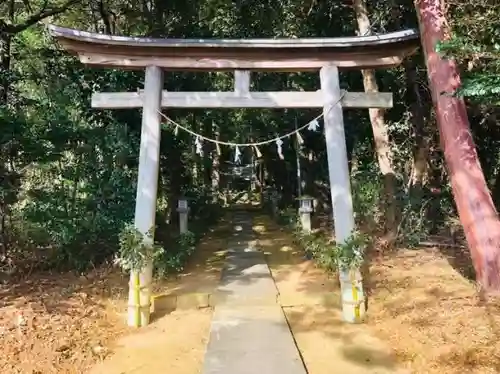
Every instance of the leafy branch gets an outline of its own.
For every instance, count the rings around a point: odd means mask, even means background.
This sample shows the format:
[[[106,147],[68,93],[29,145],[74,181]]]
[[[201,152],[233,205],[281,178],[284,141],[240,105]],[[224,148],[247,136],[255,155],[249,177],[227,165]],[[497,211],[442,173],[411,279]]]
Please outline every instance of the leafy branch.
[[[40,9],[35,13],[29,16],[24,20],[16,24],[11,23],[9,20],[0,19],[0,34],[9,34],[13,35],[21,32],[27,29],[31,26],[46,18],[57,15],[63,13],[67,10],[72,6],[82,2],[81,0],[69,0],[62,4],[58,6],[50,5],[48,0],[45,0],[42,5]],[[29,12],[32,6],[27,6]]]
[[[495,41],[489,45],[479,43],[463,36],[454,36],[453,38],[441,42],[436,45],[436,51],[446,58],[456,60],[462,67],[462,85],[452,93],[447,93],[460,97],[468,97],[486,103],[496,105],[500,105],[500,41]]]
[[[196,246],[196,237],[194,233],[190,231],[181,234],[177,237],[173,246],[159,256],[158,261],[155,262],[155,271],[157,276],[164,277],[174,272],[181,272],[190,256],[194,253]]]
[[[320,232],[314,233],[309,233],[303,232],[300,223],[295,212],[289,211],[281,212],[280,213],[280,221],[286,224],[292,229],[296,240],[301,247],[305,250],[308,255],[316,260],[320,266],[335,272],[340,268],[346,270],[355,269],[360,267],[364,260],[367,247],[369,243],[368,238],[363,234],[357,231],[353,232],[349,238],[343,244],[337,244],[335,241],[326,239]]]
[[[160,257],[166,251],[159,245],[155,244],[152,238],[152,229],[145,235],[138,230],[133,224],[128,224],[121,232],[119,236],[119,251],[114,263],[118,264],[123,270],[138,270],[142,269]]]

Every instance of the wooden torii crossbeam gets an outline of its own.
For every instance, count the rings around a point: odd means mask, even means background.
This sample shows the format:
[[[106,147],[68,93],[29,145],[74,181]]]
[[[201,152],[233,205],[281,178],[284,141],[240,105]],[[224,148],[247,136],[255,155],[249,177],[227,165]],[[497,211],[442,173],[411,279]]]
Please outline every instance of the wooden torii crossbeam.
[[[144,91],[119,93],[93,93],[92,106],[96,108],[116,109],[143,107],[135,220],[135,225],[144,234],[155,226],[157,188],[159,165],[161,108],[323,108],[325,135],[336,241],[341,244],[347,241],[354,229],[354,220],[342,108],[392,108],[392,93],[346,93],[343,97],[339,83],[338,68],[353,69],[384,68],[396,66],[407,56],[415,52],[418,47],[418,30],[407,30],[383,35],[337,38],[220,40],[165,39],[112,36],[85,32],[49,25],[50,32],[66,50],[77,55],[84,64],[132,69],[146,69]],[[235,71],[234,92],[168,92],[163,89],[163,70],[200,71]],[[321,89],[314,92],[250,92],[250,75],[251,71],[319,71]],[[354,283],[348,273],[340,271],[344,319],[351,322],[356,321],[364,312],[363,293],[359,272],[355,272],[357,279]],[[149,323],[150,287],[152,268],[151,264],[145,269],[140,269],[141,286],[141,326]],[[129,309],[129,324],[135,325],[134,315]],[[352,300],[355,293],[360,295],[359,300]]]
[[[305,92],[301,91],[291,92],[255,92],[249,91],[241,93],[235,92],[169,92],[163,89],[161,97],[161,108],[168,108],[322,108],[325,104],[325,94],[320,90],[313,92]],[[138,92],[102,93],[93,93],[92,98],[92,107],[96,108],[107,109],[142,108],[144,101],[144,90]],[[392,93],[356,93],[346,92],[341,101],[341,106],[347,108],[392,108]]]

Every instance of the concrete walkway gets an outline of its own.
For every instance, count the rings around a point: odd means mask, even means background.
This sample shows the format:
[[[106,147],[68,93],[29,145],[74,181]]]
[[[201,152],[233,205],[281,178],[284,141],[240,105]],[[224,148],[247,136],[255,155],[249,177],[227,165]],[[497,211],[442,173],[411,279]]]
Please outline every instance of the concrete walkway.
[[[228,241],[227,261],[222,273],[221,282],[214,296],[217,300],[210,333],[202,374],[274,374],[278,373],[297,374],[307,373],[281,308],[277,303],[278,292],[263,254],[251,243],[255,239],[252,229],[252,220],[247,212],[234,212],[233,219],[234,232]]]

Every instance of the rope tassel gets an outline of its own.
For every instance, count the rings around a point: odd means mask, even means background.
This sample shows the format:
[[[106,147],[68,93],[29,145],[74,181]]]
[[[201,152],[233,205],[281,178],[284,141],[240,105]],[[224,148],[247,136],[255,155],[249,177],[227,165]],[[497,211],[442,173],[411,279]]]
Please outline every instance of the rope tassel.
[[[203,148],[202,141],[206,141],[217,145],[217,149],[219,153],[219,146],[224,145],[230,147],[235,147],[234,161],[239,163],[242,154],[239,147],[253,147],[258,158],[262,158],[262,154],[258,148],[260,146],[276,143],[277,151],[280,159],[284,159],[282,146],[283,144],[283,139],[292,137],[293,135],[297,136],[298,143],[301,145],[305,142],[299,133],[306,128],[311,131],[316,131],[320,126],[318,119],[324,116],[331,108],[327,111],[322,113],[308,123],[295,129],[295,130],[280,136],[258,142],[246,143],[238,143],[218,140],[201,135],[171,119],[159,110],[158,109],[158,114],[162,117],[169,123],[176,127],[174,129],[174,135],[178,134],[179,129],[195,137],[195,148],[196,154],[203,156]],[[347,91],[343,91],[339,98],[331,105],[333,106],[338,105],[345,95]]]
[[[308,126],[308,130],[313,131],[317,131],[319,127],[319,123],[317,119],[315,119],[310,122],[309,122]]]
[[[203,156],[203,147],[200,136],[197,136],[195,141],[196,153],[197,154],[200,156]]]
[[[301,145],[303,145],[304,144],[304,140],[299,132],[297,132],[296,135],[298,144]]]
[[[278,155],[282,160],[284,159],[283,155],[282,150],[283,141],[279,138],[277,138],[276,141],[277,151]]]
[[[262,158],[262,154],[257,146],[254,145],[253,147],[255,151],[257,158]]]
[[[234,162],[236,163],[240,163],[241,154],[240,150],[238,146],[235,147]]]

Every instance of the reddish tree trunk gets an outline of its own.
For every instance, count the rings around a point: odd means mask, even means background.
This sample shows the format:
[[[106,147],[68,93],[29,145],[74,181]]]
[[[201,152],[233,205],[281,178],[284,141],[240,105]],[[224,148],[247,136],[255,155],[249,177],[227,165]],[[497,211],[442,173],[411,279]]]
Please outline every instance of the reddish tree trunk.
[[[431,92],[436,112],[441,144],[447,165],[453,192],[461,223],[468,243],[476,272],[477,280],[485,290],[494,291],[500,291],[500,222],[483,174],[471,133],[465,105],[462,99],[441,94],[445,92],[453,92],[460,84],[460,77],[455,63],[450,60],[442,59],[439,54],[435,52],[436,43],[448,37],[449,30],[444,13],[443,0],[415,0],[415,5],[419,19],[422,44],[425,55]]]

